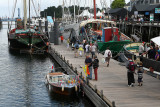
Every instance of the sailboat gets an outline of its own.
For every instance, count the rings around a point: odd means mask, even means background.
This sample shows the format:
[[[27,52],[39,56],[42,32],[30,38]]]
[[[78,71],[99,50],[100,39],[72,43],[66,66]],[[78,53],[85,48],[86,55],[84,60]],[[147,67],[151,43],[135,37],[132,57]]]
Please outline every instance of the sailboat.
[[[13,50],[29,50],[29,52],[34,52],[38,50],[39,51],[43,51],[43,52],[48,50],[48,47],[49,43],[47,35],[42,32],[40,28],[34,28],[30,26],[30,21],[31,23],[30,16],[30,0],[29,1],[29,25],[27,25],[27,13],[26,0],[23,0],[24,6],[24,16],[23,23],[21,19],[17,19],[17,24],[16,28],[15,28],[11,30],[11,25],[10,28],[8,31],[8,36],[9,48]]]

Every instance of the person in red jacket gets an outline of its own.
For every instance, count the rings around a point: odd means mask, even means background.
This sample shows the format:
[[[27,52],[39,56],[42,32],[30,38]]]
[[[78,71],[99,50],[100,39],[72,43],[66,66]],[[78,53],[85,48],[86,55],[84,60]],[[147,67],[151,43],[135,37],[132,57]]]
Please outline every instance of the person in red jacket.
[[[63,35],[60,36],[61,40],[61,43],[63,43],[64,37],[63,39]]]

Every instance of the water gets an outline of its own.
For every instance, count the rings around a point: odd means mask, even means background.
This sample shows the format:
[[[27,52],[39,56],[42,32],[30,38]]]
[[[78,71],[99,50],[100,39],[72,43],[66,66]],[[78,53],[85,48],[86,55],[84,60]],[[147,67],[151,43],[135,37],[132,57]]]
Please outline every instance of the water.
[[[51,68],[53,62],[57,68],[57,66],[59,66],[46,55],[37,55],[17,54],[9,52],[8,47],[7,29],[7,25],[4,25],[2,29],[0,31],[0,107],[93,107],[93,105],[87,98],[83,97],[79,97],[73,96],[75,97],[70,97],[54,94],[50,94],[47,89],[44,83],[45,81],[45,76]]]

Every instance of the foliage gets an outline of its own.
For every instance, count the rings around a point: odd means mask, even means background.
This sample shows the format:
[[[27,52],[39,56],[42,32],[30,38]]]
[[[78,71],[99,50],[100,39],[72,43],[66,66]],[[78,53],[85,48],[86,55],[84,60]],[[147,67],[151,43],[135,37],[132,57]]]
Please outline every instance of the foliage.
[[[114,0],[111,5],[112,10],[113,9],[118,8],[123,8],[125,4],[125,0]]]

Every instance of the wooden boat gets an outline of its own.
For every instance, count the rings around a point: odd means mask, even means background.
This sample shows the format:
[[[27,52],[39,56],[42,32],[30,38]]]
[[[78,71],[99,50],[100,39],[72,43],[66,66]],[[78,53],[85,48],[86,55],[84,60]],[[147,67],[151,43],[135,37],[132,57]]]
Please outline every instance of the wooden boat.
[[[63,73],[59,72],[55,72],[51,73],[48,73],[46,77],[46,84],[49,90],[49,91],[60,94],[65,95],[71,95],[75,94],[78,90],[79,82],[77,78],[77,76],[73,75],[67,75]]]

